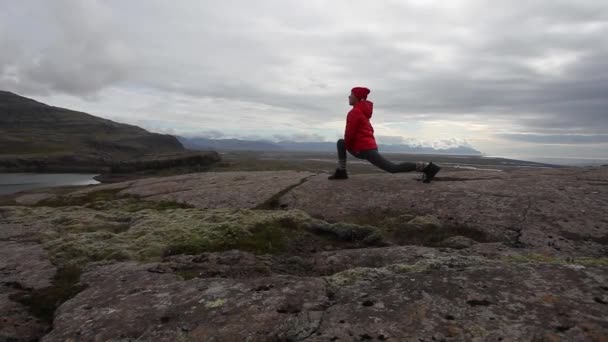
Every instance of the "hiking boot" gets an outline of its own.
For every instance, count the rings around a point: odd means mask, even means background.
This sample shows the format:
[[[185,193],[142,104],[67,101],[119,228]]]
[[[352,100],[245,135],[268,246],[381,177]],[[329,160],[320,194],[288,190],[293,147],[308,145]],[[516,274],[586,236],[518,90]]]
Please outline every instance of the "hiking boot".
[[[423,182],[426,183],[430,183],[431,181],[435,176],[441,169],[442,168],[431,162],[423,169]]]
[[[339,180],[348,179],[347,171],[344,169],[337,168],[333,175],[329,176],[328,179],[331,180]]]

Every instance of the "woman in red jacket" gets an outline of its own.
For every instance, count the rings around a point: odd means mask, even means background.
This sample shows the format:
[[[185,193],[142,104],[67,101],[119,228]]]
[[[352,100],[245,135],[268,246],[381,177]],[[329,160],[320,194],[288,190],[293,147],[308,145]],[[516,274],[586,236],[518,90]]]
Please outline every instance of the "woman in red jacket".
[[[329,177],[330,180],[347,179],[348,177],[346,169],[346,150],[355,157],[367,160],[378,168],[391,173],[407,172],[418,171],[423,173],[423,181],[428,184],[441,168],[433,163],[414,162],[406,162],[399,164],[395,164],[385,159],[379,154],[377,145],[373,134],[374,130],[370,122],[373,110],[373,103],[367,100],[370,90],[363,87],[356,87],[351,90],[349,98],[349,104],[354,108],[348,113],[344,139],[338,140],[337,144],[339,163],[338,167],[333,175]]]

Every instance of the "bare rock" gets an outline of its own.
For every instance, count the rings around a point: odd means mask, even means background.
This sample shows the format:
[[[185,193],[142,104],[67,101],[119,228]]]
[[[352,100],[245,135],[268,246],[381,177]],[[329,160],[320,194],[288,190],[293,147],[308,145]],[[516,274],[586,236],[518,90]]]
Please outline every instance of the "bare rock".
[[[386,259],[395,263],[377,267],[355,267],[323,277],[304,277],[280,275],[267,275],[231,278],[206,277],[186,280],[177,273],[157,271],[165,268],[162,264],[121,263],[92,269],[81,278],[89,287],[61,306],[57,312],[53,331],[42,341],[136,339],[147,341],[202,340],[209,341],[236,340],[263,341],[276,340],[311,341],[343,340],[426,340],[450,338],[460,340],[518,340],[551,336],[567,340],[588,340],[601,339],[608,326],[604,318],[607,314],[605,266],[560,263],[551,261],[539,262],[521,262],[515,259],[488,259],[475,255],[454,255],[417,247],[399,247],[404,257],[400,259]],[[215,261],[231,256],[241,260],[249,257],[226,254]],[[352,253],[366,254],[368,250],[359,250]]]
[[[41,341],[65,341],[71,339],[86,341],[121,339],[138,339],[144,341],[161,341],[196,340],[204,341],[243,340],[261,341],[274,340],[302,340],[313,334],[321,323],[323,309],[329,305],[325,290],[325,283],[322,279],[283,277],[260,278],[244,280],[210,278],[185,281],[173,274],[150,272],[151,265],[138,265],[130,263],[120,263],[84,274],[83,281],[91,286],[62,306],[57,312],[54,330]]]
[[[33,194],[28,194],[20,196],[16,198],[15,197],[15,202],[20,205],[34,205],[44,200],[45,200],[56,197],[54,194],[44,193],[35,193]]]
[[[104,190],[122,189],[117,196],[137,196],[147,200],[156,201],[172,201],[189,204],[197,208],[211,209],[216,208],[253,208],[264,204],[285,189],[296,186],[313,173],[292,171],[277,171],[275,172],[212,172],[189,174],[171,177],[151,178],[130,182],[93,187],[75,193],[72,195],[80,195],[87,193]]]
[[[34,316],[26,307],[15,300],[17,296],[24,294],[35,289],[45,288],[51,285],[51,280],[57,270],[49,261],[46,253],[40,245],[28,243],[6,242],[0,240],[0,341],[30,341],[39,339],[50,329],[50,325]]]

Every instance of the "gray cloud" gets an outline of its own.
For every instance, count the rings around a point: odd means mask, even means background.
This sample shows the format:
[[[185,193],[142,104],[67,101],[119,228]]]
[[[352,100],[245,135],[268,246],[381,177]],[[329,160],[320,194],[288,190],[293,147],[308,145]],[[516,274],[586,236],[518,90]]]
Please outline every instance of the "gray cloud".
[[[568,144],[572,145],[583,144],[608,144],[608,134],[591,134],[587,135],[577,134],[569,134],[553,135],[549,134],[545,135],[534,134],[508,133],[506,134],[499,134],[499,137],[509,140],[521,141],[526,142],[546,144]]]
[[[79,95],[90,95],[127,78],[133,59],[133,55],[126,42],[122,41],[119,34],[112,26],[111,13],[109,9],[96,2],[80,2],[60,0],[43,4],[27,1],[21,7],[6,2],[0,6],[4,13],[0,18],[16,29],[11,32],[0,31],[0,42],[20,41],[30,43],[20,45],[19,53],[14,53],[10,59],[1,60],[3,72],[0,76],[0,87],[27,93],[40,93],[61,92]],[[29,18],[28,25],[36,20],[40,26],[31,31],[15,23],[25,17]]]
[[[112,87],[200,98],[249,104],[239,115],[244,118],[263,114],[267,108],[291,114],[295,129],[321,125],[329,119],[338,120],[344,115],[348,90],[355,85],[366,85],[372,89],[371,98],[376,104],[375,120],[425,122],[440,120],[486,124],[495,137],[531,143],[556,142],[582,144],[578,137],[602,136],[608,132],[608,43],[608,1],[529,0],[524,3],[471,1],[432,4],[415,1],[385,1],[380,5],[366,1],[314,1],[295,3],[276,0],[211,2],[207,1],[164,2],[74,1],[8,1],[0,5],[0,87],[28,95],[64,93],[76,96],[92,96]],[[179,121],[180,113],[169,112],[172,121]],[[285,136],[304,133],[303,140],[315,132],[305,133],[287,132]],[[204,112],[206,108],[190,108],[191,112]],[[252,113],[251,106],[260,109]]]
[[[386,144],[400,144],[404,142],[404,138],[400,136],[380,136],[380,135],[375,137],[379,143]]]
[[[309,134],[297,133],[295,134],[277,134],[273,135],[274,140],[277,141],[287,141],[308,142],[313,142],[324,141],[325,139],[324,137],[318,134]]]

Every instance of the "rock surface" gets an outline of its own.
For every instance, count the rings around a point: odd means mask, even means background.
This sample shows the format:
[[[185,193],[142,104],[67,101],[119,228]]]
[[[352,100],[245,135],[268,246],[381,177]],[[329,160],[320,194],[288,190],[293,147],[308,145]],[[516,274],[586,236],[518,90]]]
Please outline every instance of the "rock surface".
[[[314,174],[308,172],[286,171],[267,172],[214,172],[191,174],[172,177],[158,178],[150,178],[136,181],[119,183],[94,187],[73,193],[73,197],[100,190],[122,190],[116,195],[121,196],[130,195],[153,201],[174,201],[191,205],[197,208],[207,209],[228,208],[252,208],[262,205],[275,195],[288,188],[297,185]]]
[[[3,313],[0,340],[13,338],[23,330],[28,338],[46,341],[430,341],[571,340],[605,341],[608,337],[608,190],[608,168],[510,171],[506,172],[474,171],[443,172],[431,185],[417,182],[414,174],[396,175],[383,174],[355,175],[346,181],[329,182],[326,175],[303,172],[244,172],[204,173],[124,182],[83,188],[70,194],[0,208],[0,270],[3,276],[0,298]],[[14,294],[39,289],[70,289],[56,310],[50,333],[50,322],[35,317],[36,305],[23,306]],[[79,280],[62,281],[58,274],[77,266],[82,272]]]
[[[33,194],[27,194],[16,197],[15,200],[16,204],[21,205],[34,205],[44,200],[47,200],[55,197],[55,195],[48,193],[37,193]]]
[[[0,242],[0,341],[29,341],[36,340],[50,329],[50,324],[37,318],[23,305],[15,300],[15,297],[25,294],[35,289],[50,287],[52,278],[55,274],[56,268],[49,262],[47,254],[39,244],[10,242]]]
[[[81,280],[91,286],[62,306],[57,313],[54,330],[43,341],[126,339],[144,341],[277,341],[430,340],[530,340],[535,339],[602,340],[608,328],[607,310],[606,268],[576,264],[536,263],[486,259],[478,256],[431,255],[414,247],[404,247],[405,254],[419,254],[418,261],[378,265],[374,268],[354,268],[325,277],[302,277],[283,275],[224,278],[217,277],[184,279],[170,271],[162,272],[162,264],[139,265],[131,263],[121,263],[90,270]],[[370,257],[365,250],[356,250],[363,258]]]
[[[499,241],[508,241],[547,253],[561,253],[606,255],[608,240],[608,175],[608,168],[578,169],[495,172],[472,171],[443,173],[430,186],[413,180],[414,175],[357,175],[344,182],[328,183],[324,174],[313,177],[281,198],[280,207],[300,209],[314,216],[330,220],[348,220],[356,216],[372,215],[376,219],[396,213],[425,214],[431,213],[441,221],[480,229]]]

